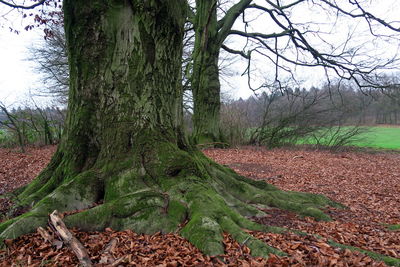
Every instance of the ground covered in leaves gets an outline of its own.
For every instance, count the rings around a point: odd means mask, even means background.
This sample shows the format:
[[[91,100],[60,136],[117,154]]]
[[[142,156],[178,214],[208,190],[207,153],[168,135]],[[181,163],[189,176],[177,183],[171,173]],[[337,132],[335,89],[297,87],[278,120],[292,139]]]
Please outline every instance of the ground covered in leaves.
[[[301,218],[295,214],[274,209],[265,210],[268,216],[254,220],[264,224],[288,227],[306,232],[313,235],[300,236],[293,233],[278,234],[251,232],[257,237],[287,253],[288,257],[279,257],[271,255],[270,259],[251,258],[249,249],[243,244],[239,244],[226,235],[224,239],[226,253],[218,257],[205,256],[180,236],[176,234],[139,235],[131,231],[116,232],[111,229],[101,232],[91,232],[87,233],[74,230],[75,235],[87,249],[92,261],[99,266],[261,266],[387,266],[380,261],[345,247],[337,248],[334,242],[370,251],[394,258],[400,258],[400,232],[386,230],[386,224],[400,224],[400,153],[373,153],[351,152],[331,153],[327,151],[317,151],[293,149],[280,149],[268,150],[261,148],[246,147],[238,149],[206,149],[204,153],[218,162],[229,166],[242,175],[274,184],[282,189],[324,194],[334,200],[346,205],[348,209],[330,209],[326,211],[335,220],[331,222],[317,222],[310,218]],[[7,250],[0,252],[0,265],[31,266],[70,266],[77,265],[78,261],[74,254],[66,247],[45,242],[39,234],[35,233],[13,240],[7,240]],[[0,149],[0,194],[8,192],[30,181],[46,164],[55,150],[54,146],[37,149],[29,149],[27,154],[23,154],[5,149]],[[0,209],[4,219],[10,203],[0,198]],[[113,249],[104,253],[111,243]]]

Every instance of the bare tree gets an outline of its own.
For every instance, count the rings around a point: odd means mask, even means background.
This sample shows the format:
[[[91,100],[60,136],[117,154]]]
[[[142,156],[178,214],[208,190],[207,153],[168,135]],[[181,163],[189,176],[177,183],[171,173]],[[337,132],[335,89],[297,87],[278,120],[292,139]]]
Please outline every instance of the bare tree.
[[[360,90],[385,87],[378,78],[384,70],[398,67],[397,53],[387,54],[382,47],[386,43],[399,41],[399,22],[382,19],[374,14],[369,1],[360,1],[340,2],[327,0],[323,1],[309,1],[305,0],[291,1],[253,1],[249,0],[233,1],[205,1],[197,0],[190,17],[197,35],[193,54],[193,70],[192,81],[194,101],[194,121],[195,135],[204,136],[214,140],[218,134],[218,117],[220,105],[219,97],[220,87],[217,64],[221,50],[243,58],[247,66],[243,72],[248,78],[248,86],[255,91],[265,86],[281,87],[288,78],[296,80],[296,68],[321,68],[325,73],[328,81],[334,77],[346,80],[352,80]],[[269,82],[255,85],[254,81],[261,72],[271,72]],[[337,32],[341,32],[335,38],[331,37]],[[236,22],[240,17],[242,23]],[[348,27],[352,24],[358,26]],[[256,63],[262,60],[262,64]]]
[[[37,46],[33,46],[30,50],[30,55],[29,60],[33,61],[36,65],[35,70],[41,75],[42,87],[38,89],[40,95],[55,97],[56,100],[62,104],[66,104],[68,99],[69,77],[68,57],[63,26],[59,24],[60,25],[52,25],[50,29],[51,34],[44,39],[43,43]]]
[[[16,134],[17,139],[21,152],[25,153],[25,144],[23,136],[23,123],[15,116],[17,115],[12,114],[4,104],[0,102],[0,110],[6,115],[7,119],[8,120],[2,121],[0,121],[0,126],[6,127],[9,130]]]

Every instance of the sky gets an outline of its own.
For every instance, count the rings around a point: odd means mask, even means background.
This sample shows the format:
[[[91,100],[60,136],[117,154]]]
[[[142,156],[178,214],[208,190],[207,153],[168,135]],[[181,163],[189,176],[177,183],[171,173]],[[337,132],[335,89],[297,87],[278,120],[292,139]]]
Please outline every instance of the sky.
[[[28,47],[37,39],[38,35],[37,33],[29,32],[24,32],[18,35],[14,33],[11,33],[2,29],[0,37],[0,101],[8,104],[12,104],[16,103],[22,99],[26,98],[29,93],[29,89],[33,89],[38,84],[37,79],[38,79],[37,75],[32,69],[34,65],[33,63],[27,60],[28,55]]]
[[[326,6],[318,8],[312,5],[308,6],[306,1],[306,5],[296,5],[290,12],[290,17],[294,21],[303,25],[303,29],[307,29],[309,38],[308,41],[321,52],[326,52],[330,54],[331,51],[336,54],[340,53],[341,49],[345,47],[353,47],[358,49],[358,56],[352,56],[348,54],[347,59],[353,62],[357,61],[362,62],[369,68],[375,64],[378,59],[383,61],[396,55],[400,60],[400,34],[397,34],[397,40],[385,40],[382,38],[373,38],[370,33],[369,27],[364,18],[360,19],[354,19],[347,16],[339,16],[331,9],[327,11]],[[294,72],[299,83],[291,85],[308,88],[314,86],[318,87],[327,82],[324,69],[320,67],[315,68],[295,66],[280,60],[280,65],[284,66]],[[398,12],[400,8],[400,1],[387,0],[383,1],[363,0],[357,2],[368,2],[369,6],[366,10],[379,17],[389,21],[396,21],[395,25],[400,28],[400,16]],[[282,31],[264,12],[260,13],[255,12],[252,14],[246,13],[246,20],[250,22],[247,29],[250,32],[273,33],[278,33]],[[272,85],[275,71],[275,67],[267,57],[252,53],[252,60],[257,64],[252,64],[261,71],[257,74],[267,76],[264,80],[268,80]],[[278,42],[284,56],[292,59],[298,62],[303,59],[312,60],[312,57],[306,53],[295,54],[293,49],[284,50],[287,45],[285,38],[280,38]],[[383,26],[377,24],[373,26],[375,33],[384,34],[393,34],[393,31],[386,30]],[[244,45],[234,41],[227,46],[240,51]],[[234,27],[239,30],[245,30],[244,25],[241,18],[235,23]],[[337,1],[342,7],[346,7],[346,10],[351,10],[352,6],[346,1]],[[263,82],[263,77],[258,76],[253,84],[255,88]],[[289,74],[280,69],[279,72],[280,77],[289,77]],[[337,75],[333,72],[328,70],[332,82]],[[271,58],[275,60],[276,56],[264,50]],[[290,3],[296,1],[288,0],[282,0],[281,3]],[[391,70],[381,70],[386,73],[394,72]],[[352,34],[350,40],[348,40],[348,34]],[[265,1],[259,0],[260,5]],[[317,37],[323,37],[323,41]],[[236,83],[244,87],[242,83]],[[273,42],[269,45],[274,46]],[[400,67],[398,63],[396,67]]]
[[[39,29],[28,31],[22,30],[19,35],[10,32],[8,28],[11,25],[18,29],[23,29],[23,25],[27,23],[21,19],[21,15],[16,12],[13,12],[5,17],[2,16],[10,10],[0,4],[0,101],[10,106],[20,105],[29,98],[29,92],[34,90],[40,87],[40,75],[33,70],[34,64],[26,59],[29,57],[29,47],[40,42],[43,38],[43,32]],[[246,98],[253,94],[252,90],[247,89],[247,78],[239,75],[243,72],[243,63],[234,65],[233,72],[236,74],[221,81],[224,90],[232,98]],[[319,83],[323,78],[323,70],[309,69],[300,71],[303,79],[307,80],[305,86],[310,87]],[[399,10],[400,6],[400,1],[389,0],[375,2],[379,5],[376,9],[379,15],[384,15],[391,11]],[[299,12],[300,16],[310,16],[306,10]],[[271,25],[265,22],[260,24],[260,27]],[[323,13],[318,16],[323,19]]]
[[[6,105],[11,107],[22,105],[29,101],[30,97],[40,86],[40,74],[34,70],[35,65],[34,62],[28,60],[30,56],[30,47],[37,45],[43,42],[43,30],[37,28],[27,31],[23,28],[32,21],[28,19],[22,19],[22,15],[15,10],[13,10],[0,4],[0,101]],[[40,99],[36,97],[39,102],[45,103],[50,102],[50,99]],[[10,27],[19,30],[19,34],[10,31]]]

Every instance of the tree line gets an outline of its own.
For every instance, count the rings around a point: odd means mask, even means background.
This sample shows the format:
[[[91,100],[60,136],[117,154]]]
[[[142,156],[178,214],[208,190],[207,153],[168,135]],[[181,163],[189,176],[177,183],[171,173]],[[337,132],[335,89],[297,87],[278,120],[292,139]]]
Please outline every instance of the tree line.
[[[347,144],[358,135],[366,130],[363,126],[369,126],[383,124],[400,125],[400,91],[396,88],[389,88],[385,90],[371,89],[367,92],[359,90],[353,83],[326,84],[320,88],[313,87],[309,89],[302,88],[286,89],[275,88],[250,97],[248,99],[230,100],[224,102],[221,111],[221,128],[229,144],[261,144],[272,147],[288,144],[296,144],[300,139],[311,138],[318,144],[325,138],[325,145],[329,145],[334,148]],[[386,79],[397,79],[396,75]]]
[[[23,153],[27,145],[46,145],[57,144],[60,140],[62,135],[65,119],[65,110],[58,107],[48,107],[42,108],[37,106],[35,107],[21,107],[9,109],[3,104],[0,103],[0,145],[8,147],[18,146]]]
[[[219,116],[221,121],[221,146],[231,146],[249,144],[273,147],[288,144],[294,144],[300,139],[312,136],[315,140],[322,138],[315,133],[332,133],[320,131],[338,127],[353,126],[352,134],[342,130],[339,134],[346,140],[337,139],[335,143],[329,143],[334,148],[348,143],[349,139],[363,132],[359,127],[384,124],[395,125],[400,125],[400,90],[396,88],[386,88],[385,90],[371,89],[367,92],[361,91],[354,85],[347,83],[336,83],[335,85],[327,84],[319,88],[313,87],[309,89],[274,88],[252,96],[247,99],[223,99]],[[62,134],[66,110],[59,107],[20,107],[8,110],[4,105],[0,105],[0,124],[4,134],[0,142],[1,146],[19,146],[23,152],[25,145],[42,145],[55,144],[59,142]],[[185,128],[191,132],[193,125],[191,112],[186,112]],[[397,76],[388,76],[386,80],[397,79]],[[62,94],[60,100],[64,101],[66,94]],[[49,90],[50,95],[60,96]],[[186,105],[192,106],[189,100]]]

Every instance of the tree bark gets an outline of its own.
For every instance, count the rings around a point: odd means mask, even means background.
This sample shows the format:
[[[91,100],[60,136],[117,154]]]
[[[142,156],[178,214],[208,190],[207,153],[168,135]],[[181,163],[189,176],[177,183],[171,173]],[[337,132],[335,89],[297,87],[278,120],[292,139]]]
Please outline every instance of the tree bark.
[[[191,82],[192,88],[194,105],[193,122],[193,135],[197,143],[206,143],[219,142],[223,140],[220,130],[220,87],[218,62],[219,58],[219,53],[221,46],[218,35],[217,10],[217,1],[211,1],[197,0],[196,5],[197,10],[196,12],[194,25],[195,33],[195,43],[193,53],[193,70]]]
[[[65,132],[57,151],[48,166],[31,184],[20,190],[18,198],[23,206],[33,205],[29,212],[0,224],[0,240],[12,238],[33,231],[46,224],[48,214],[54,210],[61,212],[76,210],[80,212],[64,217],[67,227],[78,227],[84,230],[104,230],[107,226],[117,230],[132,229],[137,232],[148,233],[177,231],[183,223],[187,221],[180,233],[206,254],[215,255],[223,253],[222,232],[228,232],[239,242],[245,242],[250,247],[253,255],[266,256],[270,253],[281,253],[246,233],[243,229],[270,231],[283,231],[283,229],[256,224],[246,217],[264,215],[255,205],[277,207],[326,220],[330,218],[318,208],[336,204],[325,197],[303,193],[285,192],[263,182],[247,179],[207,159],[201,152],[187,144],[181,129],[181,101],[182,91],[180,73],[184,22],[186,1],[182,0],[129,0],[110,1],[94,0],[89,4],[86,0],[64,0],[64,15],[70,67],[70,86],[69,105]]]
[[[214,0],[196,0],[196,11],[193,22],[195,34],[195,44],[193,54],[193,72],[191,78],[194,105],[193,124],[193,132],[194,140],[198,143],[219,143],[224,141],[224,137],[221,131],[220,118],[220,108],[221,104],[220,99],[220,82],[218,61],[219,59],[219,53],[223,43],[229,34],[236,19],[250,4],[253,0],[240,0],[229,9],[221,20],[217,21],[217,15],[218,1]]]

